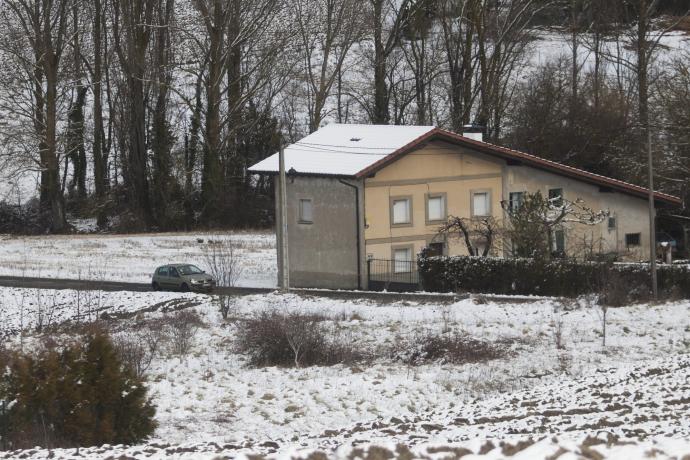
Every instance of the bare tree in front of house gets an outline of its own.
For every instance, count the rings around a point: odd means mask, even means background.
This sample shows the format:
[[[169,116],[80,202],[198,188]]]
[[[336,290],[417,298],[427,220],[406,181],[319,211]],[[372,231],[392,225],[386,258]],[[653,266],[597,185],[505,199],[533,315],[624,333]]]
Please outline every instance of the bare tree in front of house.
[[[447,221],[438,229],[438,234],[451,238],[456,238],[464,241],[469,255],[485,257],[489,255],[492,249],[499,239],[501,232],[501,227],[498,221],[492,217],[469,218],[450,216]]]
[[[510,250],[513,257],[530,257],[542,260],[547,260],[552,256],[554,244],[554,235],[557,230],[569,224],[574,224],[592,226],[600,224],[609,216],[609,212],[604,210],[596,211],[585,204],[584,200],[578,198],[574,201],[569,201],[560,196],[552,198],[546,198],[538,191],[534,193],[525,192],[518,206],[506,200],[501,202],[502,206],[508,216],[509,226],[505,231],[507,238],[511,241]]]
[[[235,286],[242,273],[242,268],[238,259],[236,245],[230,238],[218,236],[219,237],[210,237],[207,244],[203,250],[204,260],[208,271],[214,278],[218,286],[223,287],[230,287]],[[232,302],[232,297],[221,295],[219,297],[221,315],[227,320]]]

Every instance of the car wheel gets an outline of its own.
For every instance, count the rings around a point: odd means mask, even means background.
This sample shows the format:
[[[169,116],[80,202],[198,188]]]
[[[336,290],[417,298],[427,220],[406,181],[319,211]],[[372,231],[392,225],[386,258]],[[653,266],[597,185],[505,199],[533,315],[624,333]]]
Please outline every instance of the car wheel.
[[[184,292],[189,292],[189,286],[185,283],[183,283],[180,287],[181,291]]]
[[[157,282],[153,282],[152,285],[152,289],[155,291],[159,291],[160,289],[160,287],[158,283]]]

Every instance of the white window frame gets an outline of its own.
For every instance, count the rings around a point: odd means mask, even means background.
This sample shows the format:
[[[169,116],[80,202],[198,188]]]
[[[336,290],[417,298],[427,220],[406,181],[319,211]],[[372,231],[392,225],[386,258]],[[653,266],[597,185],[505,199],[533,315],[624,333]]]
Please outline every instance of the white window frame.
[[[304,198],[299,200],[299,223],[304,224],[313,224],[313,199]],[[305,215],[305,209],[304,204],[309,203],[309,216]]]
[[[391,227],[408,227],[413,225],[413,213],[412,196],[394,196],[390,198],[390,223]],[[407,202],[407,221],[402,221],[396,222],[395,217],[395,204],[401,202]]]
[[[411,273],[412,269],[414,246],[395,246],[391,248],[392,254],[393,274],[407,273]],[[402,251],[406,251],[408,259],[398,259],[397,254]]]
[[[471,217],[490,217],[492,214],[492,208],[491,204],[492,196],[490,189],[481,189],[477,190],[472,190],[470,195]],[[477,214],[475,207],[475,197],[478,195],[486,195],[486,214]]]
[[[447,195],[444,191],[443,193],[431,193],[426,195],[426,221],[427,225],[434,224],[446,221],[448,213],[447,212]],[[440,209],[441,211],[441,216],[432,218],[430,210],[430,205],[432,200],[441,200],[441,205]]]

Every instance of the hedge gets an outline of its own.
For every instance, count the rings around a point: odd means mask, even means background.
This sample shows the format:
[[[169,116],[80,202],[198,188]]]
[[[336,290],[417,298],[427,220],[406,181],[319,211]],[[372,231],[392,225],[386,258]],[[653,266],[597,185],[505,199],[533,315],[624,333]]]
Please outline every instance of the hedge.
[[[523,258],[500,258],[459,256],[447,257],[426,257],[423,252],[418,259],[419,273],[423,289],[432,292],[471,292],[475,293],[533,295],[574,297],[589,293],[602,292],[603,285],[614,277],[624,285],[630,298],[636,300],[644,300],[651,297],[651,278],[648,264],[611,264],[596,262],[579,262],[571,260],[554,260],[546,262]],[[659,265],[658,271],[659,298],[690,298],[690,270],[688,265]]]

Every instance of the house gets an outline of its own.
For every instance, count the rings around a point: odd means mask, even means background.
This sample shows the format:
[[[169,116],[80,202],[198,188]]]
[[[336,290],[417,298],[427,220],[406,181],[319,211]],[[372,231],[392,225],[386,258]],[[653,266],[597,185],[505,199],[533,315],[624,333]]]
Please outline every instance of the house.
[[[566,224],[553,241],[560,249],[568,251],[582,242],[595,242],[599,251],[617,253],[626,260],[649,259],[648,192],[645,188],[550,161],[528,154],[483,142],[479,132],[467,132],[461,135],[430,126],[347,125],[331,124],[286,148],[288,255],[291,287],[368,288],[372,261],[394,261],[387,271],[403,275],[414,270],[415,257],[425,246],[440,254],[453,255],[467,254],[465,243],[439,237],[437,229],[450,216],[467,217],[492,216],[500,221],[505,217],[502,202],[518,201],[522,193],[541,191],[544,196],[563,198],[572,201],[582,198],[588,207],[609,211],[609,217],[597,225]],[[275,154],[250,168],[253,173],[278,174],[279,156]],[[655,191],[657,207],[680,206],[679,198]]]

